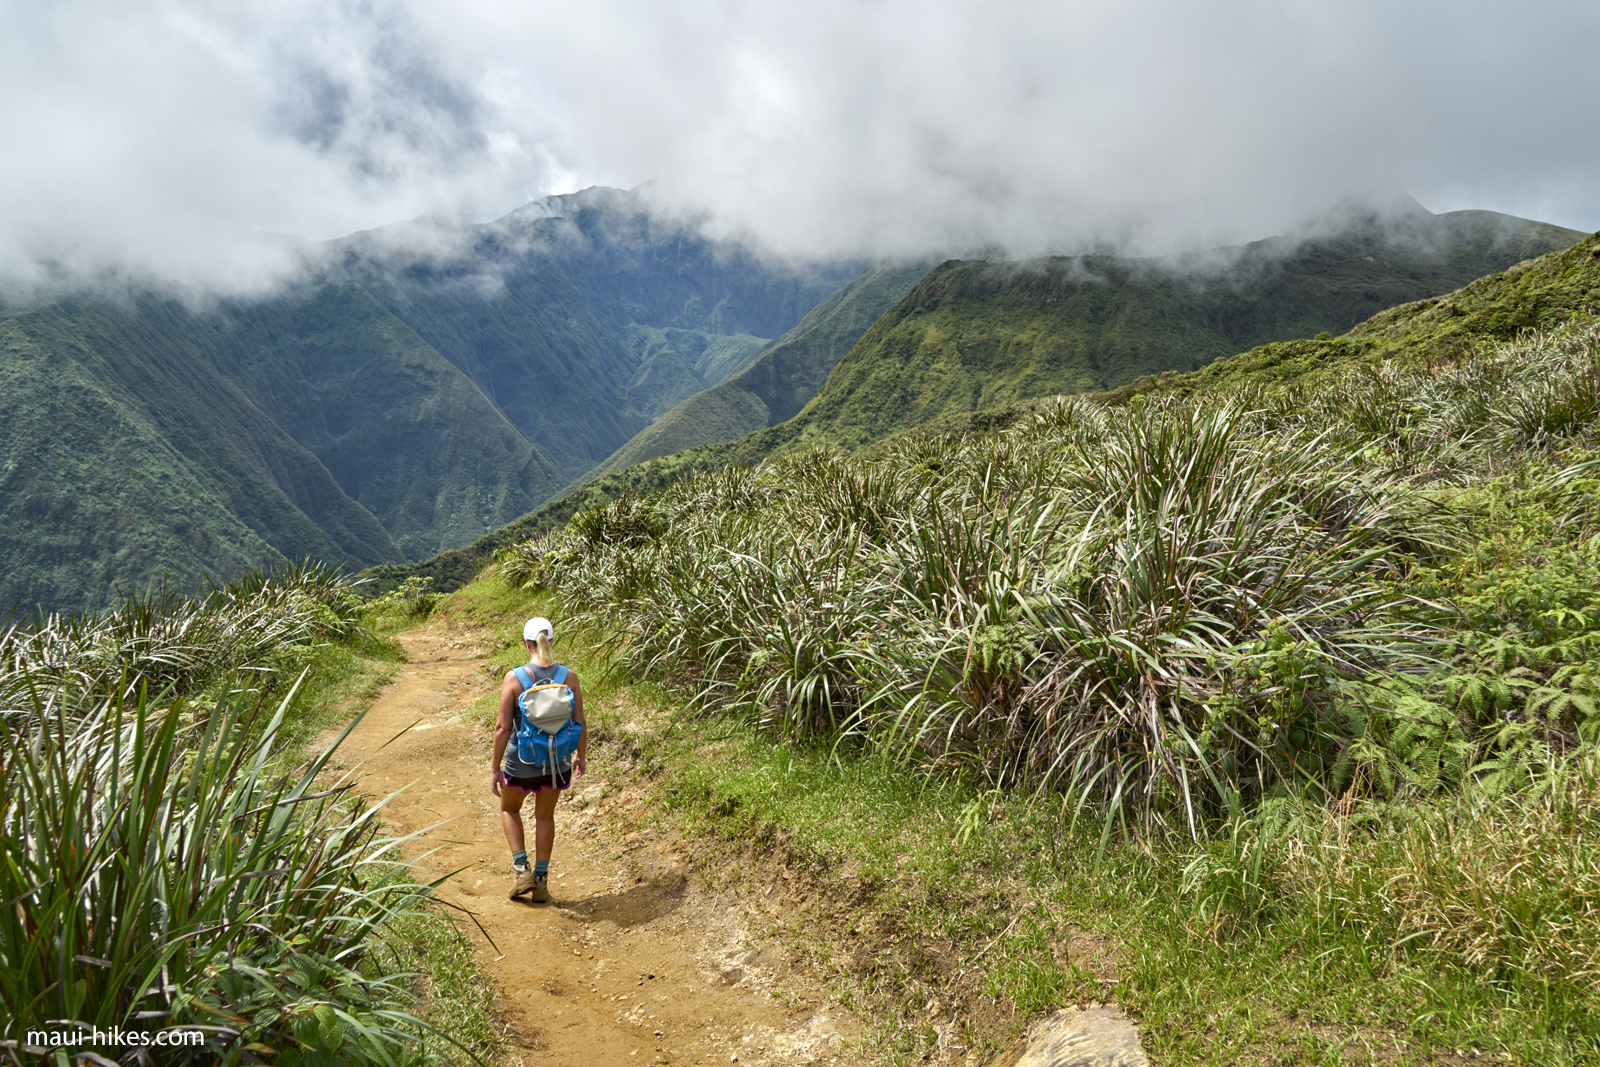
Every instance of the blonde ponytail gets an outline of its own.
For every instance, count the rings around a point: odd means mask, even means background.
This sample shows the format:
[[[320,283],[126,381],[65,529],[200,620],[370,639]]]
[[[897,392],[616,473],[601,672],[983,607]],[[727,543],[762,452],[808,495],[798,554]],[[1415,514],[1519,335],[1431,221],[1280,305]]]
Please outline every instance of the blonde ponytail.
[[[536,656],[540,659],[554,662],[553,652],[549,634],[542,630],[538,633],[535,643]]]

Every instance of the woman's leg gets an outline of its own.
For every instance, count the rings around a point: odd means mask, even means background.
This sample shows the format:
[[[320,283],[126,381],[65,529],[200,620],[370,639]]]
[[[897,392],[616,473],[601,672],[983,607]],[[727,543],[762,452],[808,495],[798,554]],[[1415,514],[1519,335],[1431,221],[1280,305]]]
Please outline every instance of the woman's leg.
[[[535,794],[535,858],[539,861],[547,861],[551,857],[555,832],[554,812],[562,793],[552,787],[540,788]],[[518,828],[520,837],[521,826],[519,817]]]
[[[513,854],[513,863],[517,863],[517,854],[521,853],[525,864],[525,839],[521,808],[526,795],[525,791],[508,783],[502,786],[501,797],[502,826],[509,846]],[[530,892],[537,896],[534,873],[531,866],[514,867],[513,881],[510,890],[510,898],[514,900],[523,893]]]
[[[510,849],[514,853],[525,851],[525,835],[521,809],[526,795],[524,790],[512,785],[503,785],[500,798],[503,829]]]

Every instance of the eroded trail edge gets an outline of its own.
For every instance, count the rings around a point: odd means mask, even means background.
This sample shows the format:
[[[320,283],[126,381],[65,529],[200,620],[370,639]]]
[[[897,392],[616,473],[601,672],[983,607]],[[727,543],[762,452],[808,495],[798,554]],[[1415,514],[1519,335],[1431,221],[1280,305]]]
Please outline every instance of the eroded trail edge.
[[[409,658],[341,748],[341,762],[373,801],[392,795],[381,813],[392,833],[419,835],[405,847],[420,881],[450,875],[436,895],[475,914],[497,948],[468,923],[481,966],[502,986],[496,1007],[512,1047],[506,1063],[588,1066],[657,1064],[864,1064],[851,1047],[860,1024],[793,980],[775,981],[779,961],[764,956],[752,939],[739,900],[702,890],[667,834],[610,832],[616,816],[643,803],[639,793],[608,782],[606,752],[591,750],[590,771],[561,802],[548,905],[509,900],[510,859],[487,778],[491,731],[470,708],[493,685],[478,635],[433,622],[398,637]],[[603,701],[590,702],[590,716],[608,711]]]

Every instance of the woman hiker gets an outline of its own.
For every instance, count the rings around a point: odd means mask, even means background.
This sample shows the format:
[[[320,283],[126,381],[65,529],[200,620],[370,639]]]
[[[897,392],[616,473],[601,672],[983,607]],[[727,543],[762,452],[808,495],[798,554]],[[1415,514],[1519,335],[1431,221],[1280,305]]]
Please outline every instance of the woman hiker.
[[[510,894],[512,900],[527,892],[535,902],[549,901],[548,869],[555,833],[554,813],[561,793],[569,788],[572,778],[585,774],[588,733],[585,727],[570,765],[557,768],[553,777],[549,768],[523,764],[513,741],[520,709],[517,701],[524,688],[513,670],[505,675],[502,685],[492,758],[492,791],[500,800],[502,821],[515,872]],[[553,681],[557,666],[552,653],[553,626],[548,619],[536,617],[526,621],[523,637],[531,660],[526,668],[536,685]],[[534,795],[535,863],[529,867],[521,809],[528,792]],[[582,691],[577,676],[569,668],[563,681],[573,692],[573,719],[584,723]]]

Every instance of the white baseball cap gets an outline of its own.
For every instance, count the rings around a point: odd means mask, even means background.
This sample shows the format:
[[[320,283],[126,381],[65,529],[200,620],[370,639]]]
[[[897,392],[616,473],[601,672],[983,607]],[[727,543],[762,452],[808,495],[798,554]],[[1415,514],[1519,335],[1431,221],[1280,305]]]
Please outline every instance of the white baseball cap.
[[[542,631],[553,641],[553,627],[550,621],[542,617],[535,617],[528,620],[525,624],[523,632],[524,640],[534,641]]]

